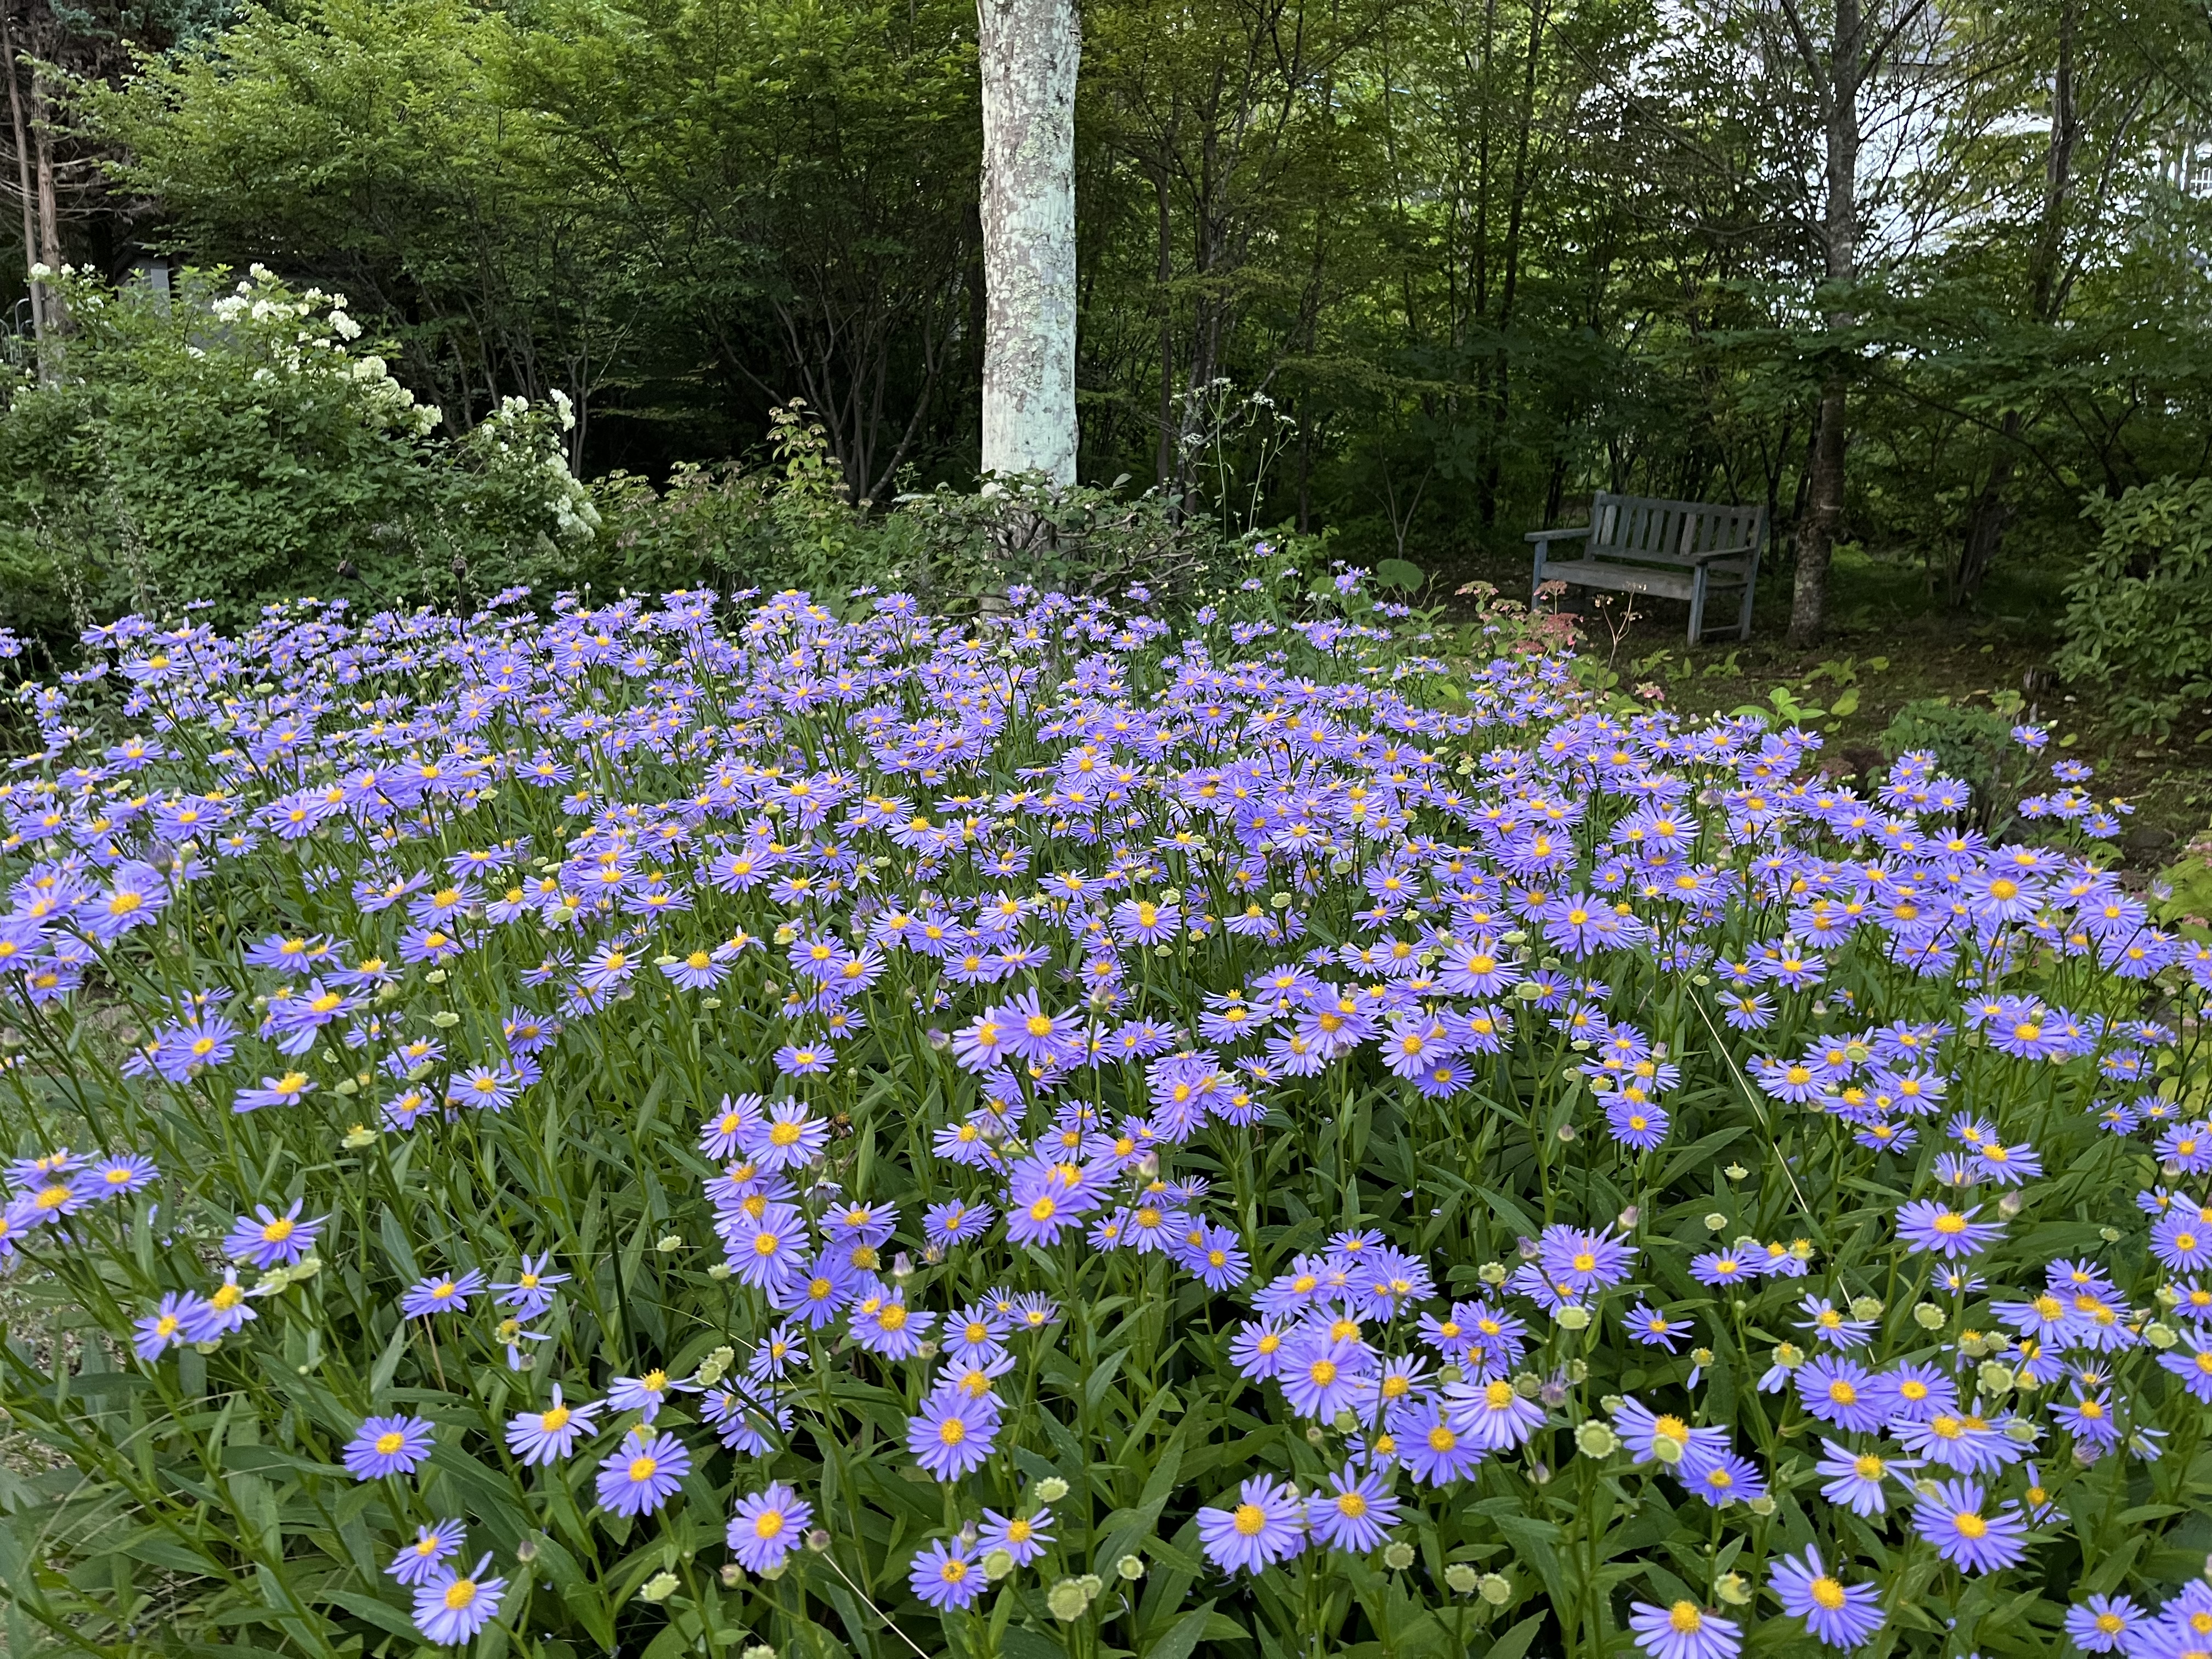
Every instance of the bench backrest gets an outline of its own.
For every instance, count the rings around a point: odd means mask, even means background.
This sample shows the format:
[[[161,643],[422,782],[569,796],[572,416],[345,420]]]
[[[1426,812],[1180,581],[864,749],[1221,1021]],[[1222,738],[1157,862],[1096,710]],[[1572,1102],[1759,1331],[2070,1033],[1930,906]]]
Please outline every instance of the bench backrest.
[[[1697,555],[1718,549],[1747,547],[1742,563],[1753,565],[1763,547],[1765,526],[1765,507],[1693,502],[1621,495],[1601,491],[1594,495],[1589,553],[1595,556],[1672,564],[1690,564]]]

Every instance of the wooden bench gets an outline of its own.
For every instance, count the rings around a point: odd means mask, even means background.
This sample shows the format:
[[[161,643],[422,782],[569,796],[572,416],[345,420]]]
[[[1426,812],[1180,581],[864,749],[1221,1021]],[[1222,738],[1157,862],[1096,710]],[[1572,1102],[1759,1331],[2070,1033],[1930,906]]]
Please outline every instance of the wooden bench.
[[[1549,582],[1684,599],[1689,603],[1688,641],[1694,646],[1700,639],[1711,592],[1741,589],[1737,618],[1739,639],[1749,638],[1757,570],[1766,535],[1766,508],[1633,497],[1598,491],[1593,499],[1591,524],[1582,528],[1534,531],[1526,538],[1534,545],[1532,605],[1544,584]],[[1552,543],[1583,540],[1581,557],[1560,562],[1549,556]]]

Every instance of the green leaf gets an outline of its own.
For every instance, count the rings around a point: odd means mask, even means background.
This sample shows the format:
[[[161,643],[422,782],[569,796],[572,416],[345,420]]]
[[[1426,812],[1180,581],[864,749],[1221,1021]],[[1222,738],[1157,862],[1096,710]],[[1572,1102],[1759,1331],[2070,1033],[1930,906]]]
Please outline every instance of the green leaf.
[[[1216,1604],[1215,1600],[1208,1600],[1200,1607],[1183,1615],[1156,1642],[1145,1650],[1145,1659],[1188,1659],[1203,1636]]]

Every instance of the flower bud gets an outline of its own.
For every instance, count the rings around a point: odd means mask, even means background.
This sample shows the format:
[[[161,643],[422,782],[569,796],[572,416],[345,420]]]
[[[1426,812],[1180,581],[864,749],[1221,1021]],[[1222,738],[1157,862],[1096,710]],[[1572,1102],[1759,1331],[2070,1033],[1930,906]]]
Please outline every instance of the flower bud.
[[[1611,1456],[1622,1443],[1614,1430],[1601,1420],[1590,1419],[1579,1425],[1574,1432],[1577,1448],[1586,1456],[1601,1459]]]
[[[1503,1574],[1492,1572],[1482,1576],[1476,1585],[1480,1600],[1493,1607],[1502,1607],[1510,1600],[1513,1593],[1510,1580]]]
[[[1719,1233],[1729,1226],[1729,1219],[1725,1214],[1719,1212],[1709,1212],[1703,1218],[1704,1224],[1710,1232]]]
[[[1748,1174],[1749,1170],[1737,1163],[1732,1163],[1723,1170],[1726,1177],[1732,1181],[1742,1181]]]
[[[2108,1226],[2100,1228],[2099,1237],[2107,1243],[2116,1243],[2121,1241],[2123,1235],[2120,1230]]]
[[[1701,1369],[1710,1368],[1716,1363],[1717,1356],[1715,1351],[1708,1347],[1700,1346],[1692,1350],[1691,1355],[1695,1367]]]
[[[1528,1477],[1532,1483],[1540,1487],[1548,1485],[1553,1478],[1553,1471],[1547,1464],[1540,1461],[1530,1463],[1528,1473]]]
[[[1070,1489],[1067,1481],[1055,1475],[1047,1477],[1039,1482],[1036,1488],[1036,1495],[1040,1502],[1046,1504],[1057,1502],[1066,1498]]]
[[[1742,1574],[1733,1571],[1721,1575],[1716,1581],[1715,1592],[1719,1601],[1726,1605],[1741,1607],[1749,1605],[1753,1598],[1753,1589]]]
[[[1883,1303],[1874,1297],[1861,1297],[1850,1303],[1850,1311],[1853,1318],[1861,1321],[1873,1321],[1880,1318],[1885,1310]]]
[[[1476,1569],[1468,1563],[1452,1563],[1445,1570],[1443,1577],[1447,1586],[1456,1594],[1464,1595],[1473,1593],[1481,1579]]]
[[[726,1589],[737,1589],[744,1583],[745,1579],[744,1569],[737,1562],[732,1561],[723,1565],[720,1571],[720,1580]]]
[[[1775,1364],[1786,1370],[1794,1370],[1806,1364],[1807,1354],[1794,1343],[1784,1342],[1777,1345],[1773,1351],[1772,1358]]]
[[[2149,1346],[2162,1351],[2170,1349],[2176,1346],[2179,1339],[2176,1333],[2163,1322],[2153,1322],[2144,1328],[2143,1338]]]
[[[2024,1194],[2019,1189],[2008,1189],[2000,1195],[1997,1206],[2000,1218],[2010,1219],[2017,1216],[2024,1207],[2026,1200]]]
[[[654,1604],[666,1601],[678,1587],[679,1580],[672,1571],[664,1570],[649,1579],[638,1592],[640,1599]]]
[[[1591,1316],[1587,1309],[1577,1304],[1569,1304],[1558,1310],[1554,1316],[1556,1323],[1564,1329],[1576,1333],[1588,1328],[1591,1322]]]
[[[1482,1282],[1493,1287],[1503,1285],[1508,1277],[1508,1271],[1503,1263],[1492,1261],[1484,1264],[1479,1270],[1479,1276]]]
[[[460,1017],[458,1013],[449,1010],[440,1010],[430,1015],[430,1023],[441,1029],[450,1029],[459,1024]]]
[[[1686,1449],[1682,1443],[1668,1436],[1662,1435],[1655,1437],[1651,1443],[1651,1453],[1659,1462],[1671,1466],[1679,1464],[1682,1461]]]
[[[1146,1571],[1146,1565],[1139,1556],[1133,1553],[1121,1556],[1115,1564],[1115,1571],[1118,1577],[1126,1582],[1134,1582],[1142,1579]]]
[[[1318,1423],[1308,1425],[1304,1431],[1304,1437],[1310,1443],[1317,1447],[1322,1445],[1326,1439],[1326,1432]]]
[[[527,1564],[535,1560],[539,1553],[539,1545],[536,1534],[525,1536],[515,1547],[515,1559],[520,1563]]]
[[[747,1647],[742,1651],[741,1659],[778,1659],[777,1651],[772,1645],[761,1644]]]
[[[806,1534],[805,1546],[809,1552],[817,1554],[826,1554],[831,1547],[833,1540],[825,1528],[812,1528]]]
[[[1386,1567],[1393,1571],[1403,1571],[1413,1565],[1416,1558],[1416,1552],[1413,1545],[1401,1541],[1394,1541],[1386,1547],[1383,1556]]]
[[[1932,1332],[1942,1328],[1947,1322],[1947,1315],[1942,1308],[1932,1303],[1922,1302],[1915,1306],[1912,1315],[1915,1322],[1923,1328]]]
[[[726,1261],[711,1264],[707,1269],[708,1276],[711,1279],[718,1280],[726,1279],[732,1276],[733,1269]]]
[[[1624,1232],[1633,1231],[1640,1219],[1640,1207],[1631,1204],[1618,1215],[1616,1224]]]
[[[1748,1501],[1747,1507],[1753,1515],[1763,1518],[1770,1516],[1776,1513],[1778,1506],[1777,1500],[1770,1494],[1762,1494]]]
[[[656,1250],[664,1255],[674,1253],[683,1248],[684,1241],[680,1234],[667,1234],[656,1240]]]
[[[1984,1360],[1978,1368],[1977,1374],[1978,1383],[1983,1392],[1993,1397],[2000,1396],[2010,1391],[2015,1379],[2011,1370],[1996,1360]]]
[[[981,1564],[987,1579],[994,1583],[1005,1578],[1014,1571],[1016,1564],[1012,1553],[1003,1548],[998,1548],[990,1552],[985,1556]]]

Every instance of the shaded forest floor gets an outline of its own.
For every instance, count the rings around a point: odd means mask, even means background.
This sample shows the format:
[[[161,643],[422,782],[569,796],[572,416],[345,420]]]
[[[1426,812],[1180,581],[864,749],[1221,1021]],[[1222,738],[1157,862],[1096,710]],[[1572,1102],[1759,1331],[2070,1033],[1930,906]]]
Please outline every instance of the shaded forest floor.
[[[1632,617],[1623,597],[1572,591],[1564,605],[1582,617],[1583,648],[1615,670],[1626,688],[1657,685],[1667,706],[1690,715],[1729,712],[1786,686],[1800,703],[1824,708],[1849,705],[1846,691],[1856,691],[1855,708],[1820,721],[1835,769],[1862,773],[1884,763],[1882,734],[1906,703],[1935,697],[1984,708],[2008,691],[2025,699],[2021,717],[2050,726],[2055,740],[2076,739],[2065,752],[2097,768],[2091,790],[2100,798],[2118,794],[2136,807],[2120,846],[2129,865],[2151,870],[2170,862],[2212,824],[2212,723],[2161,738],[2125,733],[2092,690],[2061,684],[2049,665],[2057,647],[2063,574],[2054,568],[2001,568],[1973,610],[1954,612],[1929,592],[1920,568],[1839,549],[1830,588],[1831,623],[1823,643],[1808,650],[1787,643],[1790,571],[1776,564],[1762,569],[1751,640],[1711,635],[1696,648],[1686,645],[1686,605],[1665,599],[1638,599]],[[1495,557],[1461,562],[1437,574],[1453,588],[1473,579],[1491,582],[1508,599],[1527,597],[1529,562]]]

